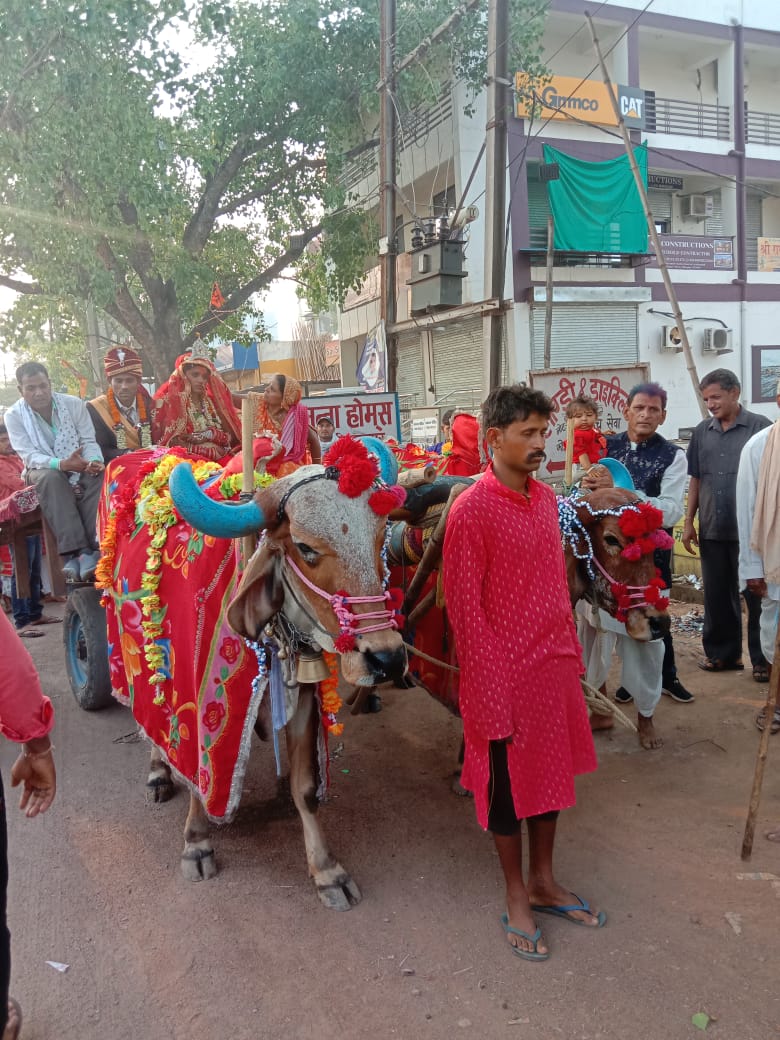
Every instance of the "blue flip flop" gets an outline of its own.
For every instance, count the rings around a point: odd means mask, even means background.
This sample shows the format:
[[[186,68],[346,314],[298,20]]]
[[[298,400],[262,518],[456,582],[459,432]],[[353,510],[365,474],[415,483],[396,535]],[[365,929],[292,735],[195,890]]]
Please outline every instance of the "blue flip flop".
[[[542,936],[541,929],[537,928],[533,935],[512,927],[509,923],[507,914],[505,913],[500,918],[503,929],[507,935],[514,934],[533,944],[533,950],[526,950],[509,943],[511,949],[513,954],[525,960],[538,962],[545,961],[550,958],[550,953],[539,953],[537,949],[540,940]]]
[[[589,925],[585,922],[569,915],[574,911],[582,911],[593,915],[590,904],[574,893],[573,894],[578,901],[578,904],[555,906],[537,905],[532,903],[531,908],[535,913],[543,913],[564,919],[579,926],[591,928],[601,928],[606,924],[607,916],[604,911],[599,911],[596,915],[597,925]]]

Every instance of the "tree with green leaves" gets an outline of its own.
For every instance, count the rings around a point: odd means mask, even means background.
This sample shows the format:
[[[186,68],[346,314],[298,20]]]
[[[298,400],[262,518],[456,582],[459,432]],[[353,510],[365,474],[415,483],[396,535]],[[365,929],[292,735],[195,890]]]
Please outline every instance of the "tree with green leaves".
[[[338,297],[359,284],[377,238],[368,207],[347,195],[338,178],[345,162],[360,152],[375,134],[378,108],[378,5],[342,4],[321,0],[95,0],[4,0],[0,31],[0,284],[21,294],[1,332],[12,349],[62,315],[77,316],[90,300],[141,347],[159,380],[166,378],[177,355],[201,337],[232,334],[248,301],[296,263],[315,297]],[[405,97],[431,101],[432,88],[462,74],[478,89],[485,69],[485,3],[466,13],[456,28],[404,74]],[[451,0],[398,0],[398,54],[408,53],[452,12]],[[543,0],[513,0],[516,60],[534,68]],[[210,306],[212,283],[219,283],[225,303]]]

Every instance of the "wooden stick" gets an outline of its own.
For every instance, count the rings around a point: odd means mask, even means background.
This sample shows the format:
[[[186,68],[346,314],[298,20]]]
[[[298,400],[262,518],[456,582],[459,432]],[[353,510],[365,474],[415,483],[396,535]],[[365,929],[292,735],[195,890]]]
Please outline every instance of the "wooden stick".
[[[242,454],[242,494],[250,497],[254,495],[254,474],[253,451],[254,419],[254,408],[252,399],[247,396],[242,399],[241,414]],[[255,535],[249,534],[242,537],[242,550],[243,566],[245,567],[254,552],[256,545]]]
[[[567,418],[567,434],[565,460],[565,474],[564,479],[567,491],[571,488],[573,481],[573,463],[574,441],[574,418]]]
[[[418,622],[420,618],[426,614],[436,602],[436,589],[432,588],[421,601],[417,604],[408,617],[408,624],[412,627]]]
[[[759,806],[765,766],[778,689],[780,682],[780,627],[779,625],[775,641],[774,655],[766,703],[764,709],[765,723],[760,738],[748,811],[742,845],[741,856],[742,861],[751,859],[756,820]]]
[[[550,214],[547,224],[546,286],[543,369],[548,370],[551,366],[551,345],[553,310],[553,282],[554,260],[554,219]]]

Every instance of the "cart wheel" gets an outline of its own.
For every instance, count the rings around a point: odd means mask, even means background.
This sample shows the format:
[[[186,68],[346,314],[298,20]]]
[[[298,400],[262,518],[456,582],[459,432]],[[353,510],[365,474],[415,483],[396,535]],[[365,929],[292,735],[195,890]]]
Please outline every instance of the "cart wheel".
[[[64,615],[63,631],[68,677],[75,699],[81,708],[88,711],[100,710],[113,703],[110,678],[105,610],[100,604],[101,592],[93,587],[75,589],[68,597]]]

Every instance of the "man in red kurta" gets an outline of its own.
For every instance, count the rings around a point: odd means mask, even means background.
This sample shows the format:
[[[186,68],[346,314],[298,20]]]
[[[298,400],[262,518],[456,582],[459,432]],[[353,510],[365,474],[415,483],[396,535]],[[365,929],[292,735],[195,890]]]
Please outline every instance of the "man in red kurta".
[[[482,425],[493,460],[485,475],[455,501],[448,521],[444,549],[444,587],[448,614],[454,630],[460,670],[460,705],[466,749],[461,783],[474,793],[478,821],[493,834],[506,882],[507,913],[501,918],[510,944],[517,955],[534,961],[549,957],[532,912],[550,913],[583,926],[600,927],[607,918],[557,883],[553,876],[552,857],[558,811],[575,804],[574,775],[595,770],[597,763],[580,682],[583,669],[570,606],[554,491],[533,476],[544,458],[545,436],[553,403],[541,392],[520,385],[493,390],[483,406]],[[529,877],[526,885],[522,871],[521,820],[526,818],[529,837]]]

